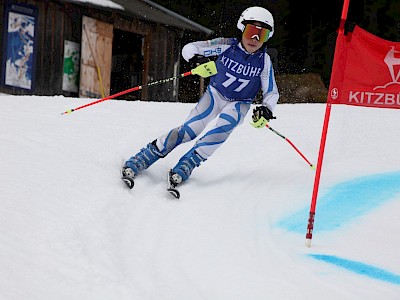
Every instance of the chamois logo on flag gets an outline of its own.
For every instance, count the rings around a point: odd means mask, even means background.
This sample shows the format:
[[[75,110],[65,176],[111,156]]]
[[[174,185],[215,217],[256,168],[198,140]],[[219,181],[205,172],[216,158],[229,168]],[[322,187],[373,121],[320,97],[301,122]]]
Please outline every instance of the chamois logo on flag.
[[[395,50],[394,46],[389,47],[391,48],[388,52],[385,57],[384,62],[387,65],[392,81],[382,86],[377,86],[372,90],[380,89],[384,89],[389,86],[393,84],[399,84],[400,86],[399,78],[400,80],[400,51]],[[396,56],[397,53],[397,58]]]
[[[338,35],[332,72],[328,98],[328,102],[339,104],[345,104],[349,105],[386,108],[400,108],[400,43],[388,41],[380,38],[364,30],[356,25],[353,31],[345,34]]]

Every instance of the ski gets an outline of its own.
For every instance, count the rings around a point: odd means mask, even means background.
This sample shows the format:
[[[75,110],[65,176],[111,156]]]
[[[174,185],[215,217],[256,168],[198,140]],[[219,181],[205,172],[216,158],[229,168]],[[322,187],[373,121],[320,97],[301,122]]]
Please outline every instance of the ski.
[[[173,196],[177,199],[181,198],[180,197],[180,193],[177,188],[177,186],[174,182],[171,177],[173,176],[172,170],[169,170],[167,178],[168,185],[167,186],[167,191]]]
[[[122,167],[121,172],[121,178],[128,188],[131,189],[134,187],[134,175],[133,171],[129,168],[125,169],[127,168]]]
[[[134,186],[134,176],[135,178],[133,171],[129,168],[124,168],[124,166],[121,170],[121,178],[122,180],[129,189],[132,189]],[[172,178],[173,175],[172,170],[169,170],[167,180],[168,184],[167,186],[167,190],[174,198],[179,199],[180,197],[180,193],[177,188],[177,185]]]
[[[122,176],[121,178],[128,188],[131,189],[134,187],[134,182],[133,178],[132,178],[128,176]]]

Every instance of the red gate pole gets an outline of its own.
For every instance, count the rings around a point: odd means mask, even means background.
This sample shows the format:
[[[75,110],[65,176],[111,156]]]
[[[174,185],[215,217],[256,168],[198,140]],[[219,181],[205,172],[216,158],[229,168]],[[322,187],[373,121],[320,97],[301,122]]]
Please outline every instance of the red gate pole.
[[[329,122],[331,109],[330,96],[328,95],[327,103],[325,113],[323,128],[322,130],[320,146],[316,172],[315,176],[314,183],[312,198],[310,208],[307,230],[305,243],[307,247],[311,247],[312,232],[314,228],[314,223],[319,185],[321,172],[324,153]],[[349,5],[350,0],[344,0],[340,24],[338,32],[338,35],[343,35],[345,27]],[[338,65],[337,59],[335,55],[333,63],[332,72],[334,70],[336,65]],[[336,45],[335,54],[337,48],[337,43]],[[331,91],[331,88],[328,89]]]

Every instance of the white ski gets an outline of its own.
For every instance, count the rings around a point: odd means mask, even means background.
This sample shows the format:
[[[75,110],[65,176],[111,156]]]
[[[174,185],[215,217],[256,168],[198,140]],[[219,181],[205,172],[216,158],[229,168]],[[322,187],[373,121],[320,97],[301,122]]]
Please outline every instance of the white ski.
[[[178,191],[177,186],[176,186],[171,178],[172,174],[172,170],[169,170],[167,177],[167,183],[168,181],[167,190],[168,192],[177,199],[181,198],[180,197],[180,192]]]

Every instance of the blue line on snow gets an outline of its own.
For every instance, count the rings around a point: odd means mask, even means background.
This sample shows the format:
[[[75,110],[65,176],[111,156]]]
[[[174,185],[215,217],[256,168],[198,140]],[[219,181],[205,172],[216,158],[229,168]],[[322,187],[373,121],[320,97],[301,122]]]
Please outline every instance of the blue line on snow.
[[[316,209],[314,233],[321,231],[328,231],[336,229],[348,222],[354,221],[358,217],[362,216],[385,202],[390,200],[400,192],[400,172],[393,172],[362,177],[333,186],[327,193],[318,199]],[[296,233],[305,233],[309,214],[309,207],[288,217],[280,221],[277,225],[280,227]]]
[[[337,229],[347,223],[353,221],[387,201],[393,199],[400,191],[400,172],[393,172],[362,177],[333,186],[327,193],[318,199],[316,209],[316,223],[314,229],[314,233],[318,231],[329,231]],[[400,285],[400,276],[382,269],[360,262],[350,260],[331,255],[317,254],[310,254],[311,257],[346,269],[361,275],[395,284]],[[306,233],[306,227],[309,214],[309,207],[308,207],[280,221],[277,226],[293,232],[302,233]]]
[[[330,263],[349,270],[361,275],[367,276],[376,279],[399,285],[400,285],[400,276],[395,274],[376,267],[359,262],[346,259],[335,256],[330,255],[314,254],[310,254],[310,256],[316,259]]]

